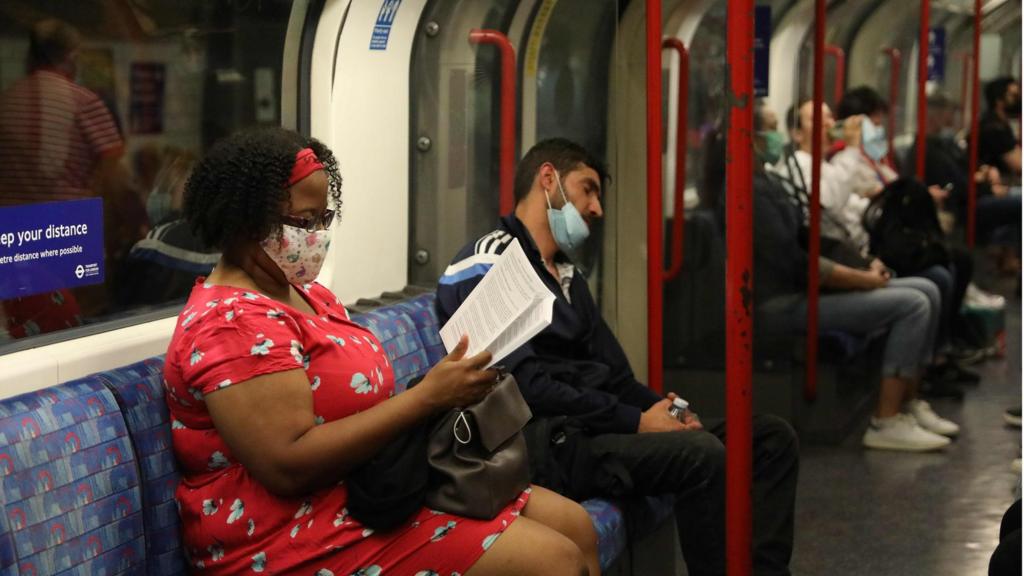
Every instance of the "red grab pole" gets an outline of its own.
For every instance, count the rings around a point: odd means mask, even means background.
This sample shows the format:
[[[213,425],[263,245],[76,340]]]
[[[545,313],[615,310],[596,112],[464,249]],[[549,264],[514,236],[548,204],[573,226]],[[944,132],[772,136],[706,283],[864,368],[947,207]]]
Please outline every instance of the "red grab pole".
[[[751,493],[752,469],[752,399],[751,395],[753,308],[754,283],[752,266],[753,238],[753,160],[752,137],[753,130],[754,0],[728,0],[727,13],[730,24],[727,34],[728,99],[730,103],[727,142],[727,178],[728,184],[726,236],[727,248],[726,277],[726,384],[726,572],[728,576],[750,576],[752,569],[751,551],[752,539]]]
[[[981,0],[974,0],[973,63],[971,75],[971,107],[970,124],[968,188],[967,223],[967,242],[969,247],[973,249],[975,242],[976,220],[977,183],[974,176],[978,169],[978,137],[980,110],[980,93],[979,80],[980,58],[980,39],[982,23],[981,17],[982,13]]]
[[[807,296],[805,369],[804,398],[809,401],[816,400],[817,386],[818,327],[819,276],[818,261],[820,253],[820,220],[821,214],[820,197],[823,150],[823,122],[825,30],[825,0],[816,0],[815,11],[813,73],[812,158],[811,193],[809,201],[809,209]]]
[[[688,92],[689,58],[688,50],[679,38],[666,38],[662,43],[662,47],[675,50],[679,56],[679,80],[677,106],[676,166],[674,188],[673,227],[671,233],[671,263],[669,269],[664,272],[664,281],[670,281],[679,275],[683,266],[685,221],[684,206],[684,196],[686,177]]]
[[[830,44],[825,44],[824,49],[825,53],[834,58],[835,64],[835,76],[833,90],[833,100],[834,104],[838,104],[842,99],[844,92],[846,69],[846,56],[844,50],[837,46]]]
[[[663,389],[662,331],[663,285],[663,241],[662,168],[661,143],[662,139],[661,28],[661,0],[646,0],[646,82],[647,86],[646,103],[647,233],[647,292],[648,378],[650,387],[660,395]]]
[[[511,213],[514,206],[513,187],[515,156],[515,125],[516,83],[515,74],[516,66],[514,49],[506,36],[499,31],[474,29],[469,32],[469,42],[477,44],[491,44],[499,47],[501,58],[500,142],[499,163],[500,185],[499,206],[500,216]]]
[[[930,0],[921,0],[921,9],[920,24],[917,98],[918,109],[917,118],[916,177],[923,182],[925,178],[926,147],[927,129],[927,97],[926,92],[928,77],[928,60],[930,45]]]
[[[888,157],[890,164],[895,164],[894,145],[895,119],[899,93],[898,91],[900,71],[901,53],[897,48],[883,48],[882,52],[886,54],[890,60],[889,112],[887,131],[888,148],[889,152]]]

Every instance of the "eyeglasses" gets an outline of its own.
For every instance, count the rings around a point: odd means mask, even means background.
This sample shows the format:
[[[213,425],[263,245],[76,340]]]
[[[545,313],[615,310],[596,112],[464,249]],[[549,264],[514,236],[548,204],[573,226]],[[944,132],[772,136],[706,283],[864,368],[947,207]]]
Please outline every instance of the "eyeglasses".
[[[335,210],[328,209],[315,218],[299,217],[290,215],[282,216],[282,222],[287,225],[299,228],[311,233],[320,230],[325,230],[329,228],[335,215]]]

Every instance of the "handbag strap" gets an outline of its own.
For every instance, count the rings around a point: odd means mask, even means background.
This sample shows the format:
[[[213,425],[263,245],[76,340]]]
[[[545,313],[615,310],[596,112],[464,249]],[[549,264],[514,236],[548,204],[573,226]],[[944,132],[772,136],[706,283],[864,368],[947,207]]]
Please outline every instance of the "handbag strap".
[[[460,410],[453,424],[453,434],[457,442],[463,445],[466,445],[470,443],[472,439],[472,430],[470,425],[466,416],[466,412]],[[465,427],[467,436],[465,440],[459,436],[459,426],[460,422]]]

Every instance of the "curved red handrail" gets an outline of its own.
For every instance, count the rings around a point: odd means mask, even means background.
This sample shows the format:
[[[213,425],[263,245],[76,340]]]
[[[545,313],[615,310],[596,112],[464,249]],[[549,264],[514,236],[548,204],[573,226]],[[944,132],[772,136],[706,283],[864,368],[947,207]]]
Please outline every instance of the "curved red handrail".
[[[973,63],[971,77],[971,106],[969,152],[967,223],[967,243],[970,248],[974,247],[975,239],[977,184],[975,177],[978,167],[978,137],[980,110],[979,66],[980,58],[980,39],[982,24],[982,11],[981,0],[974,0]]]
[[[662,341],[663,287],[663,226],[661,141],[662,137],[661,31],[662,27],[661,0],[646,0],[646,112],[647,226],[647,293],[648,379],[651,389],[661,396],[663,389],[663,345]]]
[[[664,273],[664,281],[670,281],[677,277],[682,270],[684,251],[685,218],[684,209],[684,196],[686,177],[687,135],[689,53],[683,42],[677,38],[665,38],[661,47],[674,50],[679,54],[679,79],[677,108],[676,166],[674,188],[673,226],[671,233],[671,259],[670,266]]]
[[[899,95],[898,91],[900,70],[901,52],[895,48],[883,48],[882,52],[886,54],[890,60],[889,110],[887,132],[887,136],[889,153],[888,158],[890,163],[894,165],[894,144],[895,120],[897,104]]]
[[[836,106],[842,99],[844,92],[846,72],[846,58],[845,51],[837,45],[827,44],[824,47],[825,54],[832,57],[835,61],[835,75],[833,89],[833,102]]]
[[[916,175],[919,181],[925,181],[925,173],[927,126],[927,96],[926,92],[928,77],[928,58],[930,50],[930,0],[921,0],[919,41],[918,52],[917,115]]]
[[[729,0],[727,7],[728,20],[727,45],[729,120],[727,142],[728,189],[726,235],[727,249],[726,272],[726,415],[726,571],[729,576],[749,576],[752,570],[751,550],[752,542],[751,491],[752,467],[752,399],[751,395],[753,308],[754,283],[752,262],[753,242],[753,128],[754,0]]]
[[[469,42],[477,44],[490,44],[498,47],[501,55],[500,141],[499,160],[499,176],[500,180],[499,205],[500,216],[512,213],[514,202],[513,194],[515,137],[516,69],[514,48],[506,36],[499,31],[474,29],[469,32]]]

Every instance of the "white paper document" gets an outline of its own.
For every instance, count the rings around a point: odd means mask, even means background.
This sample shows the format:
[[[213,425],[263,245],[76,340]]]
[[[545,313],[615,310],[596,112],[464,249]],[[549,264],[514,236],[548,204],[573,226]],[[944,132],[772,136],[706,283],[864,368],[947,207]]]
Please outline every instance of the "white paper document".
[[[527,258],[518,240],[514,239],[440,331],[442,341],[449,352],[455,347],[463,333],[469,337],[468,357],[485,350],[493,354],[492,365],[527,342],[551,323],[555,296],[537,275]]]

